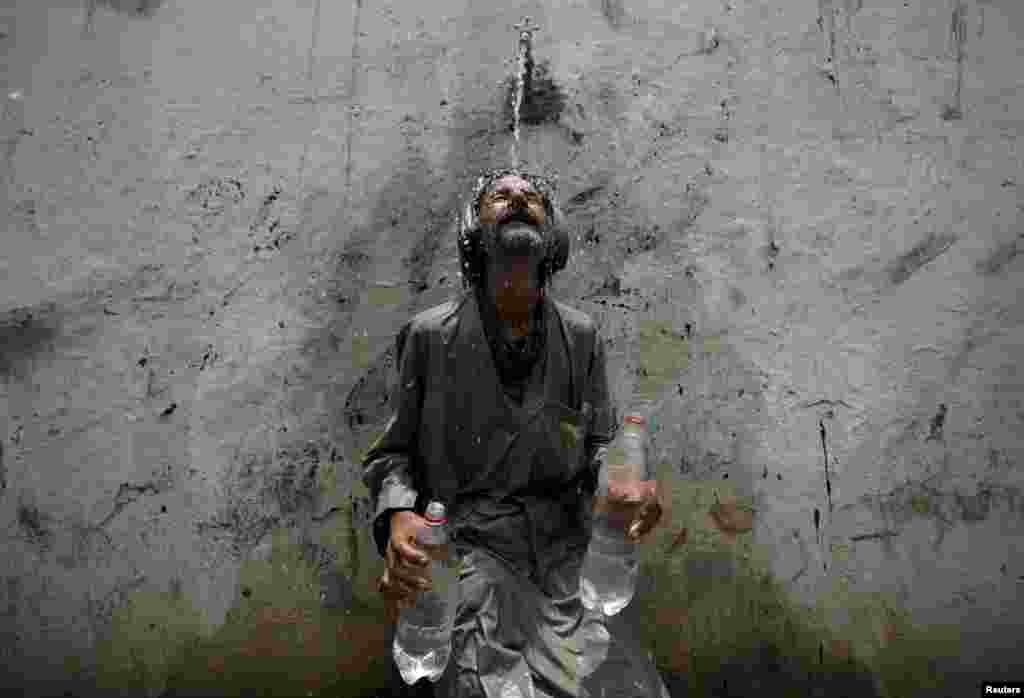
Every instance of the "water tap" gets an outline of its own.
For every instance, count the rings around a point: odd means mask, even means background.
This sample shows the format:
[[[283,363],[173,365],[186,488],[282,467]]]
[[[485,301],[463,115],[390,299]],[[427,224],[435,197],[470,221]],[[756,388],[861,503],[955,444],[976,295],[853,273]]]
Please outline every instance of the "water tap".
[[[529,53],[532,48],[532,43],[533,33],[539,30],[539,26],[533,23],[532,18],[528,16],[524,16],[522,20],[513,26],[519,31],[519,45],[521,49],[525,49]]]

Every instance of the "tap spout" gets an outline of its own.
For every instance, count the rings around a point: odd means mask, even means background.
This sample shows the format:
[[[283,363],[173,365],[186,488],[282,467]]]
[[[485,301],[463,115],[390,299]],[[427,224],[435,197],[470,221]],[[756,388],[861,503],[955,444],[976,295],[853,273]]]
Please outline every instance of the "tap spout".
[[[540,28],[534,25],[530,17],[526,16],[514,27],[519,30],[519,36],[516,54],[524,95],[524,99],[528,99],[531,89],[534,62],[532,51],[533,34]]]
[[[524,56],[532,62],[532,47],[533,35],[540,27],[534,24],[529,16],[525,16],[520,22],[513,26],[519,30],[519,38],[518,43],[517,56]]]

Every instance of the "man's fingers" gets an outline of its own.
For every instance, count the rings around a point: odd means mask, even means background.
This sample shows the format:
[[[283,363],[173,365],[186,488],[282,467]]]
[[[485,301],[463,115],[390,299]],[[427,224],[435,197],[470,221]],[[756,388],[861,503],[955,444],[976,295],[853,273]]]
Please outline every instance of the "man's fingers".
[[[634,522],[630,527],[628,533],[633,540],[640,540],[647,536],[653,528],[646,519],[641,519]]]
[[[396,580],[394,583],[396,593],[403,601],[408,601],[415,597],[416,593],[414,589],[406,582]]]
[[[386,550],[386,561],[388,569],[393,569],[399,561],[398,554],[393,540],[388,543]]]
[[[425,567],[429,561],[426,555],[418,550],[408,542],[401,541],[397,543],[398,549],[397,551],[405,564],[415,567]]]
[[[410,562],[406,557],[396,554],[396,564],[393,564],[389,567],[390,577],[404,586],[410,589],[422,588],[420,586],[421,582],[429,583],[430,578],[429,567],[426,565],[421,565],[415,562]]]
[[[381,578],[380,590],[383,596],[387,599],[402,604],[407,604],[412,602],[415,598],[415,592],[409,585],[398,578],[393,573]]]
[[[395,570],[393,574],[398,576],[403,584],[414,590],[425,590],[429,588],[430,582],[430,575],[427,569],[418,567],[412,568],[405,567]]]
[[[425,569],[418,564],[408,560],[415,559],[420,554],[407,544],[391,542],[387,545],[386,554],[387,565],[384,575],[381,579],[381,591],[384,596],[406,606],[410,605],[415,602],[416,594],[421,588],[419,584],[421,579],[428,581],[415,573]],[[401,553],[403,548],[413,554],[408,556]]]
[[[636,517],[628,529],[628,533],[633,540],[638,540],[643,538],[652,531],[654,527],[658,524],[662,515],[662,508],[657,498],[648,498],[638,511]]]
[[[651,507],[649,499],[645,499],[639,508],[634,523],[634,527],[638,529],[643,529],[647,527],[651,514]]]
[[[659,523],[664,513],[664,508],[661,504],[660,499],[654,498],[652,505],[652,516],[651,514],[652,527]]]
[[[404,577],[409,577],[409,572],[419,572],[427,568],[427,562],[419,562],[426,557],[407,543],[391,541],[387,550],[387,567],[391,572],[393,577],[398,574]]]

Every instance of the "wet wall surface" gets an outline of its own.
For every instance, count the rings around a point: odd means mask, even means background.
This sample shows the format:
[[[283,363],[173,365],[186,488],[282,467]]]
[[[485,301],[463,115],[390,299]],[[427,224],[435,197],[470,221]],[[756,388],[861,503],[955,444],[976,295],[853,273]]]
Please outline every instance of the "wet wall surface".
[[[0,613],[0,683],[24,695],[241,695],[273,684],[256,669],[273,666],[274,695],[360,695],[353,676],[386,676],[388,628],[370,585],[380,566],[363,526],[372,506],[358,482],[357,458],[391,414],[386,392],[393,334],[410,315],[446,299],[459,285],[452,226],[455,204],[479,170],[511,159],[510,96],[516,21],[529,14],[538,27],[519,155],[557,177],[572,229],[573,253],[553,293],[596,318],[607,345],[617,400],[644,391],[657,398],[652,442],[672,513],[644,551],[647,588],[638,604],[651,648],[675,695],[742,695],[767,685],[832,695],[840,682],[858,695],[952,695],[984,677],[1021,678],[1022,498],[1021,267],[1020,57],[1024,12],[1011,0],[956,2],[940,12],[927,2],[695,2],[663,8],[614,1],[508,5],[316,2],[67,2],[5,2],[0,13],[3,96],[3,250],[0,254]],[[722,589],[744,589],[756,562],[758,593],[743,597],[763,610],[765,630]]]

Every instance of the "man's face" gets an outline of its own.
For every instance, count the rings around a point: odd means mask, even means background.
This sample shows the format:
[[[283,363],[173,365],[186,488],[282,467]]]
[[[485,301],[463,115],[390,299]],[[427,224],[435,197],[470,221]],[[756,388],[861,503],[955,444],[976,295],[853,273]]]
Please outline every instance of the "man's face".
[[[488,285],[491,298],[502,321],[521,324],[539,300],[541,293],[539,275],[540,256],[499,255],[489,260]],[[483,225],[497,231],[523,225],[539,232],[547,222],[543,195],[524,179],[513,174],[497,180],[491,188],[480,197],[480,220]]]
[[[480,202],[480,221],[484,224],[504,224],[513,220],[537,227],[544,225],[546,218],[543,196],[529,182],[515,175],[509,175],[497,180],[488,192],[483,193]]]

